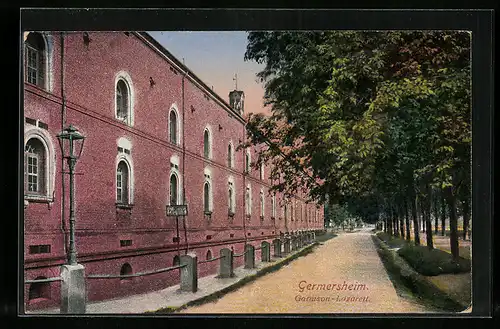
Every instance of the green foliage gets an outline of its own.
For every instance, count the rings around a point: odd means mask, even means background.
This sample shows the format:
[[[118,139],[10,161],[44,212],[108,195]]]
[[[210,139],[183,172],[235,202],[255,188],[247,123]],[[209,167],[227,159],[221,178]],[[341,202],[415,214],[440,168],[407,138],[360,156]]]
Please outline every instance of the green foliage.
[[[398,250],[398,254],[402,257],[418,272],[424,275],[433,276],[441,274],[469,272],[471,269],[471,261],[460,257],[458,262],[454,262],[452,255],[444,251],[437,249],[433,249],[431,250],[424,246],[408,245]]]
[[[327,194],[333,203],[345,202],[353,215],[374,222],[379,213],[387,211],[387,207],[401,205],[404,200],[417,196],[423,200],[429,197],[432,190],[451,190],[452,194],[470,199],[471,123],[470,33],[457,31],[330,31],[326,32],[249,32],[245,59],[265,63],[265,68],[257,75],[265,86],[265,102],[272,110],[272,116],[250,115],[248,119],[248,136],[251,143],[269,145],[261,155],[262,159],[274,163],[276,170],[271,173],[274,188],[292,195],[302,187],[310,188],[310,198],[325,202]]]
[[[328,211],[327,220],[331,223],[335,224],[337,226],[347,225],[347,224],[352,216],[345,205],[333,204],[332,204],[328,206]]]

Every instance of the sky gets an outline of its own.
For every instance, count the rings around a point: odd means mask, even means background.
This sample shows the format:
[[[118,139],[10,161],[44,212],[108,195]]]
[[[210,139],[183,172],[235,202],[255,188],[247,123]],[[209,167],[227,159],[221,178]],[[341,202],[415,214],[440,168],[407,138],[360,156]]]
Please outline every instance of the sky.
[[[165,32],[151,31],[150,35],[182,62],[195,74],[218,94],[229,103],[228,93],[236,88],[234,78],[237,73],[237,88],[245,92],[245,113],[269,113],[263,104],[264,89],[262,84],[257,81],[256,74],[263,69],[265,65],[250,61],[243,61],[247,43],[247,32],[241,31],[212,31],[208,32],[172,31]]]

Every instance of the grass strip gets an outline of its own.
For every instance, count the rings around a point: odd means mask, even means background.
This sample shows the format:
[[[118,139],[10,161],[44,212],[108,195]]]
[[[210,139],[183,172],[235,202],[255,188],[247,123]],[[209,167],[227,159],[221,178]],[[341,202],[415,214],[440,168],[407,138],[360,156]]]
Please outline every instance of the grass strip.
[[[463,305],[449,297],[446,293],[441,290],[417,272],[400,257],[396,252],[389,250],[382,240],[372,234],[372,238],[377,248],[377,251],[398,293],[405,292],[413,298],[417,300],[425,306],[441,312],[459,312],[465,309]]]

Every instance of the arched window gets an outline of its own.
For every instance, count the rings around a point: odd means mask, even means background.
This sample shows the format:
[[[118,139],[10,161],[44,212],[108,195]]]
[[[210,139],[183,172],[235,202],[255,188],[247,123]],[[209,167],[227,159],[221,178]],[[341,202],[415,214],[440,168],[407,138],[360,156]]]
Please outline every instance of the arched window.
[[[50,283],[48,282],[35,282],[30,285],[29,292],[29,300],[39,299],[40,298],[49,299],[51,298],[50,291]],[[40,276],[35,279],[37,280],[46,279],[48,278],[41,276]]]
[[[210,200],[211,195],[210,186],[209,182],[205,182],[204,185],[204,210],[205,212],[209,212],[211,211]]]
[[[126,264],[123,264],[120,270],[120,276],[126,275],[130,275],[133,274],[132,268],[130,264],[128,263],[124,263]],[[120,280],[128,280],[132,279],[131,277],[128,277],[124,278],[120,278]]]
[[[235,213],[235,210],[234,193],[232,184],[230,183],[228,191],[228,197],[229,213]]]
[[[121,120],[129,122],[129,115],[130,105],[129,100],[130,98],[129,89],[126,82],[122,79],[119,79],[116,85],[116,117]]]
[[[262,191],[260,191],[260,216],[263,217],[264,217],[265,213],[264,195],[264,192]]]
[[[40,33],[29,33],[24,45],[25,45],[25,80],[28,82],[36,85],[43,88],[45,87],[46,63],[46,50],[45,41],[43,37]]]
[[[117,168],[117,175],[116,186],[117,190],[116,191],[117,203],[124,204],[129,204],[129,169],[125,161],[120,161]]]
[[[211,140],[210,131],[207,129],[205,129],[204,134],[204,157],[208,159],[212,158],[211,157]]]
[[[169,136],[170,142],[177,145],[178,143],[177,135],[178,133],[177,124],[178,126],[177,117],[177,116],[174,110],[172,110],[170,111],[169,120]]]
[[[245,195],[245,199],[246,215],[250,216],[252,212],[252,197],[251,186],[247,186]]]
[[[47,188],[47,182],[46,178],[47,170],[47,156],[45,147],[41,141],[37,138],[30,138],[26,144],[25,151],[25,190],[27,194],[31,194],[42,195],[46,194]]]
[[[245,158],[245,171],[246,173],[250,173],[250,165],[251,161],[250,152],[247,150]]]
[[[178,255],[175,255],[173,259],[173,266],[177,266],[180,265],[180,259]]]
[[[227,159],[228,167],[232,168],[234,167],[233,160],[234,157],[233,152],[233,147],[231,143],[228,144]]]
[[[276,198],[274,193],[271,200],[272,216],[274,219],[276,216]]]
[[[170,205],[177,205],[178,203],[178,180],[176,175],[175,174],[171,174],[170,179],[170,195],[169,199],[170,201]]]
[[[212,259],[212,254],[210,250],[208,250],[206,254],[206,260],[208,260]]]

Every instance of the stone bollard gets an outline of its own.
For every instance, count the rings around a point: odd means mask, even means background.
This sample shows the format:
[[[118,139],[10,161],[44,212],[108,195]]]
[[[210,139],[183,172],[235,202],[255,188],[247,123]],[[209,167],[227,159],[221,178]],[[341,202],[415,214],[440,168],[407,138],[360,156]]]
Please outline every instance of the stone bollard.
[[[277,239],[275,239],[274,241],[273,239],[274,256],[275,257],[282,257],[281,248],[281,240]]]
[[[188,254],[186,255],[181,255],[180,260],[180,265],[186,265],[181,268],[181,282],[180,287],[181,291],[185,291],[196,292],[198,287],[197,263],[197,256],[194,254]]]
[[[62,279],[61,286],[61,301],[60,312],[64,314],[86,314],[86,294],[85,283],[84,266],[80,264],[75,265],[65,265],[61,266],[61,275]]]
[[[255,247],[252,245],[249,244],[245,245],[245,250],[244,261],[245,265],[244,268],[249,269],[255,268]]]
[[[264,241],[261,244],[261,261],[264,262],[270,262],[271,260],[270,249],[270,245],[268,242]]]
[[[221,258],[220,257],[219,274],[218,278],[225,278],[234,277],[233,257],[234,253],[232,249],[224,248],[220,250],[220,254]]]

